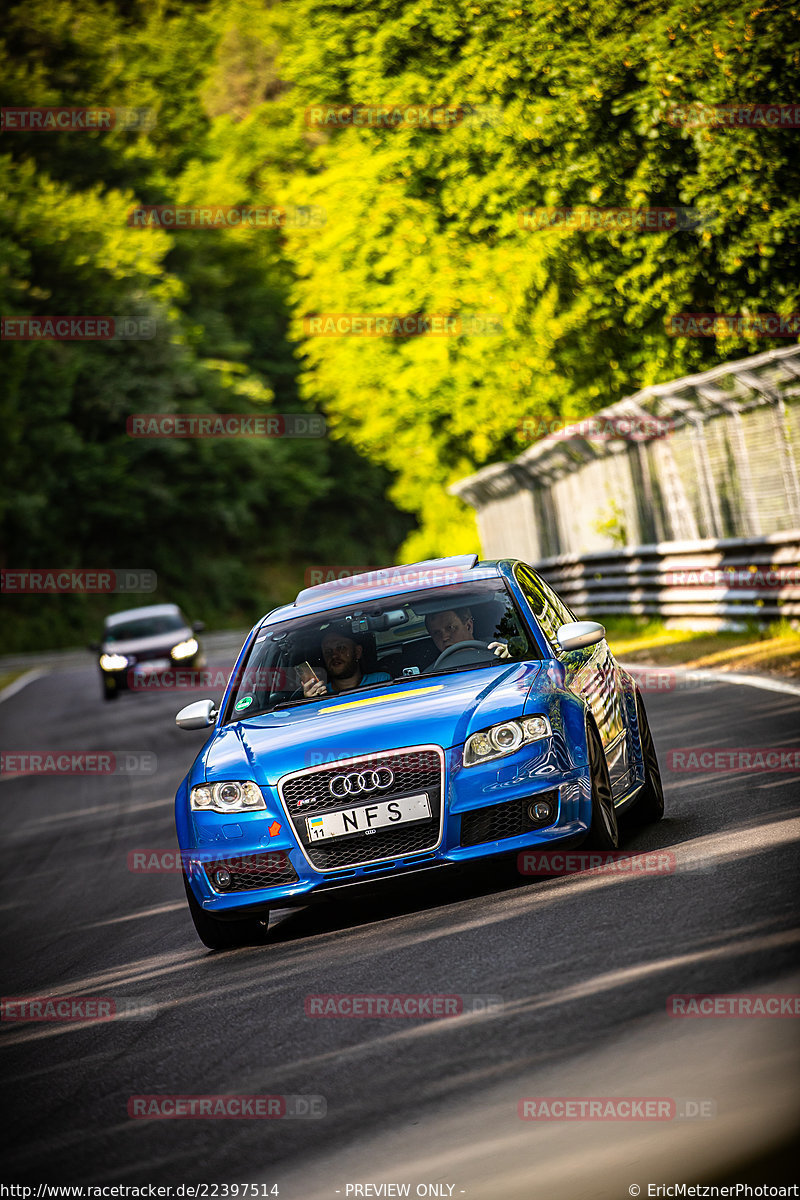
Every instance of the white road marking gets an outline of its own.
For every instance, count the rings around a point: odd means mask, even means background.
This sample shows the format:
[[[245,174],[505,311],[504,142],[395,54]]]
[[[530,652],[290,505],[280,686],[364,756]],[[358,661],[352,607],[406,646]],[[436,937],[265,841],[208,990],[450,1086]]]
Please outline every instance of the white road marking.
[[[648,666],[639,663],[627,664],[620,661],[620,666],[635,677],[636,672],[668,670],[691,681],[706,682],[713,684],[729,684],[754,687],[763,690],[796,696],[800,696],[800,684],[770,678],[766,676],[752,675],[708,669],[696,669],[658,665]]]
[[[12,697],[33,681],[50,673],[47,669],[34,669],[27,672],[10,684],[0,692],[0,703]]]

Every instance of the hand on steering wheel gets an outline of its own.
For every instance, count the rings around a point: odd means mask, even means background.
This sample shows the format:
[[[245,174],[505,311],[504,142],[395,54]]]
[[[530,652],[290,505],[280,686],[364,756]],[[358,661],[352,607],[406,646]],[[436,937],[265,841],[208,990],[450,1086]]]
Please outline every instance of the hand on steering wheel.
[[[459,651],[467,649],[480,650],[494,659],[497,652],[485,643],[472,639],[468,639],[452,644],[444,649],[429,669],[436,669],[451,656]]]
[[[505,642],[497,641],[493,641],[488,644],[488,649],[492,650],[496,658],[504,660],[510,660],[511,654],[508,646]]]

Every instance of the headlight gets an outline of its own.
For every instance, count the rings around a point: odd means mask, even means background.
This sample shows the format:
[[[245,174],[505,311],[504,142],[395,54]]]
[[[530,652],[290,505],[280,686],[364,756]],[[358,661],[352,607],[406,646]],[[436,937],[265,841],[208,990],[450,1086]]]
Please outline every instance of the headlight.
[[[552,731],[548,719],[541,715],[510,720],[493,726],[486,730],[471,735],[467,740],[464,748],[463,763],[465,767],[492,760],[514,752],[522,746],[552,736]]]
[[[105,653],[100,656],[99,663],[102,670],[109,671],[115,671],[122,670],[127,667],[129,661],[127,657],[119,654],[109,654]]]
[[[222,813],[240,812],[266,808],[263,796],[259,787],[253,781],[225,781],[219,783],[202,785],[192,788],[190,795],[190,808],[195,811],[210,810]]]
[[[175,645],[170,652],[172,657],[177,660],[181,660],[192,656],[199,650],[199,644],[195,638],[190,638]]]

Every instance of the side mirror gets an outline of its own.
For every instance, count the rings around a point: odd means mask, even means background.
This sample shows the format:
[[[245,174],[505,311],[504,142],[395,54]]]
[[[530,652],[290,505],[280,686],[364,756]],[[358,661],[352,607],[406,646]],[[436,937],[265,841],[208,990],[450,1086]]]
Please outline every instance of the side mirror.
[[[213,701],[209,699],[194,702],[180,710],[175,719],[178,726],[183,729],[192,730],[206,728],[213,724],[218,712],[215,708]]]
[[[605,638],[606,633],[604,625],[591,621],[565,623],[557,630],[557,640],[563,650],[568,651],[582,649],[598,643]]]
[[[94,653],[98,653],[101,649],[101,643],[95,641],[88,643],[88,650]]]
[[[205,630],[205,626],[204,622],[200,621],[193,622],[191,627],[193,632],[197,633],[201,633]]]

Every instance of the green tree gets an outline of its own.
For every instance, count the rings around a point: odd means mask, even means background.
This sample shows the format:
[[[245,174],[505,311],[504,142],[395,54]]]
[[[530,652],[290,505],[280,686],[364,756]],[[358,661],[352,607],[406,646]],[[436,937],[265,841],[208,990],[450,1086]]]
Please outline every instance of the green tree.
[[[139,412],[279,412],[308,410],[296,392],[297,361],[286,335],[292,271],[280,229],[164,230],[130,228],[127,216],[137,203],[262,204],[264,164],[282,155],[267,115],[276,90],[261,45],[276,46],[271,13],[259,7],[264,35],[253,40],[254,5],[232,22],[231,9],[171,13],[147,4],[131,10],[62,1],[46,11],[14,7],[4,29],[2,104],[120,106],[151,109],[156,123],[139,132],[5,135],[0,163],[0,241],[5,252],[0,294],[3,315],[109,315],[149,318],[157,332],[146,340],[98,342],[9,342],[4,346],[2,412],[10,451],[3,483],[6,566],[147,566],[158,571],[160,591],[206,619],[250,620],[266,605],[286,598],[308,562],[390,562],[410,522],[385,501],[388,473],[347,447],[322,440],[149,441],[128,437],[126,418]],[[72,597],[18,597],[10,602],[3,635],[8,645],[40,646],[80,637],[100,607]],[[252,73],[230,109],[220,102],[227,74],[252,52]]]
[[[335,428],[363,452],[398,474],[391,495],[423,522],[404,547],[409,557],[476,545],[472,516],[443,490],[455,477],[522,450],[521,419],[575,419],[647,385],[780,343],[749,337],[682,339],[668,334],[665,319],[680,312],[797,312],[800,172],[795,131],[783,128],[718,128],[674,122],[673,106],[792,103],[800,77],[800,29],[796,4],[729,5],[721,0],[677,0],[667,6],[603,0],[572,2],[448,0],[399,6],[389,0],[296,0],[282,72],[294,82],[295,128],[313,149],[310,168],[289,178],[287,194],[326,206],[330,221],[320,244],[295,247],[297,312],[489,312],[502,318],[503,332],[492,338],[307,338],[300,318],[294,328],[306,356],[305,393],[328,411]],[[552,233],[520,228],[519,214],[528,208],[581,205],[604,208],[685,207],[703,214],[700,228],[661,232],[579,229]],[[431,131],[412,127],[305,129],[303,113],[308,105],[463,105],[464,120]]]

